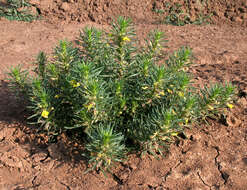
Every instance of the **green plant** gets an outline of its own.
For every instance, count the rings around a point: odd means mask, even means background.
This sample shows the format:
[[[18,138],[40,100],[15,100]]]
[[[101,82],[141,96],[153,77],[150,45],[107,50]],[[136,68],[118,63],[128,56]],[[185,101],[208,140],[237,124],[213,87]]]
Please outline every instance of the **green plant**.
[[[167,2],[164,10],[162,9],[154,9],[153,11],[159,14],[165,14],[167,15],[163,18],[162,19],[161,23],[173,25],[178,26],[183,26],[187,24],[194,24],[199,25],[204,24],[208,24],[212,15],[213,14],[205,15],[202,12],[202,10],[200,10],[200,14],[196,16],[196,19],[192,20],[188,10],[188,5],[190,2],[188,1],[185,6],[186,10],[185,12],[182,8],[182,5],[178,3],[172,4]],[[203,8],[207,2],[202,1],[196,2],[200,4]]]
[[[163,153],[173,141],[183,133],[184,128],[189,127],[194,123],[216,116],[228,107],[232,107],[234,92],[234,87],[230,84],[223,85],[219,84],[204,88],[199,91],[191,86],[191,77],[187,70],[191,64],[191,50],[187,48],[182,48],[175,52],[167,60],[162,60],[163,48],[166,41],[163,32],[157,31],[151,32],[146,40],[146,46],[140,47],[135,37],[134,29],[130,19],[119,17],[118,21],[113,23],[112,28],[109,33],[92,28],[85,28],[78,39],[78,46],[74,47],[71,42],[63,41],[55,48],[53,57],[48,57],[44,53],[40,53],[35,64],[34,75],[29,77],[17,67],[10,72],[11,87],[25,96],[29,102],[29,107],[34,114],[29,118],[41,125],[42,129],[46,131],[51,135],[56,135],[66,131],[77,135],[85,145],[85,155],[88,159],[93,169],[108,170],[113,163],[120,161],[131,151],[147,152],[155,155]],[[156,64],[163,61],[162,65]]]
[[[192,22],[192,24],[199,25],[206,24],[210,24],[210,20],[213,14],[212,13],[208,15],[205,15],[201,13],[197,16],[196,20]]]
[[[182,5],[181,5],[177,3],[174,4],[174,5],[169,8],[168,15],[165,17],[164,22],[165,24],[169,24],[179,26],[183,26],[187,24],[190,24],[191,22],[189,14],[185,13],[182,9]]]
[[[0,4],[0,17],[4,17],[10,20],[26,21],[29,22],[33,20],[37,19],[37,15],[35,15],[31,14],[29,10],[27,8],[31,6],[28,1],[24,0],[6,0],[6,4]]]

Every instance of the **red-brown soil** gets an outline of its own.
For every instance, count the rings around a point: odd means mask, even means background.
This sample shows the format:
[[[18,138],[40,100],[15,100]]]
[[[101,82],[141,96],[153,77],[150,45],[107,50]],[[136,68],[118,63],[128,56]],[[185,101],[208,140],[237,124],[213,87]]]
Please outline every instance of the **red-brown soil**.
[[[166,10],[167,2],[172,2],[172,4],[178,3],[183,5],[183,10],[193,18],[197,16],[201,13],[207,15],[212,13],[212,22],[219,24],[225,23],[237,25],[247,25],[247,2],[244,0],[236,0],[232,1],[220,0],[215,1],[213,0],[194,0],[190,1],[184,0],[175,0],[171,1],[157,0],[144,0],[140,1],[132,0],[93,0],[95,1],[87,0],[69,0],[65,1],[61,0],[30,0],[31,4],[38,9],[39,12],[51,22],[56,22],[61,19],[67,22],[73,21],[82,22],[88,21],[88,20],[99,23],[108,23],[112,22],[112,18],[116,18],[120,15],[129,16],[137,23],[143,23],[148,24],[155,23],[162,20],[167,13],[166,11],[164,15],[156,14],[155,10]]]
[[[205,11],[214,13],[213,20],[214,24],[201,26],[189,25],[181,27],[156,24],[160,15],[156,14],[152,8],[163,9],[165,5],[161,0],[146,0],[140,1],[130,0],[120,1],[116,0],[110,1],[97,0],[93,1],[71,0],[66,2],[49,0],[35,1],[30,1],[41,13],[44,19],[30,23],[11,21],[0,19],[0,145],[0,190],[81,190],[85,189],[90,190],[143,190],[147,189],[166,190],[247,190],[247,33],[246,22],[247,6],[246,1],[237,0],[233,1],[209,1]],[[167,52],[171,52],[182,46],[188,46],[192,48],[195,58],[195,63],[191,70],[195,77],[195,84],[200,85],[216,82],[232,81],[236,85],[239,92],[239,98],[234,108],[230,110],[225,124],[218,121],[209,121],[209,125],[197,126],[191,130],[186,131],[188,138],[172,145],[166,157],[159,160],[147,155],[142,158],[133,155],[124,163],[118,165],[113,171],[114,175],[107,178],[95,172],[84,174],[86,166],[79,152],[79,145],[69,142],[63,135],[58,143],[47,143],[47,136],[37,133],[36,127],[26,124],[26,113],[23,103],[14,98],[7,88],[6,73],[9,67],[19,65],[29,68],[36,55],[40,51],[52,52],[52,48],[62,39],[74,40],[78,37],[80,29],[87,25],[92,25],[99,28],[107,28],[111,18],[120,15],[131,16],[136,24],[137,35],[142,40],[150,30],[157,29],[164,31],[169,40]],[[196,1],[189,1],[192,16],[198,13]]]

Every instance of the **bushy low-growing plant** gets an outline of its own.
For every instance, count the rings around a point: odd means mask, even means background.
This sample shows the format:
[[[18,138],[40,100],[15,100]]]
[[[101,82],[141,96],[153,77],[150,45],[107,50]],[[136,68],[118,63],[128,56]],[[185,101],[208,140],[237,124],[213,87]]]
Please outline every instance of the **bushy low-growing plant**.
[[[42,129],[47,131],[51,135],[56,135],[65,131],[78,134],[85,146],[86,151],[84,155],[88,157],[93,169],[109,169],[112,163],[121,161],[129,151],[147,152],[155,155],[162,154],[172,141],[180,135],[186,127],[209,116],[213,117],[228,107],[232,107],[232,98],[234,94],[234,87],[230,84],[223,85],[219,84],[199,90],[192,87],[191,82],[191,76],[188,71],[192,57],[190,48],[182,48],[177,51],[166,60],[162,60],[162,50],[166,41],[163,32],[157,31],[151,32],[146,41],[146,45],[142,47],[138,45],[131,20],[121,17],[113,24],[110,32],[106,32],[93,28],[85,28],[78,39],[78,46],[74,47],[72,43],[63,40],[56,48],[52,57],[48,57],[44,52],[40,53],[35,64],[34,75],[27,75],[27,72],[23,72],[20,67],[14,68],[10,73],[11,87],[26,97],[29,103],[29,107],[33,113],[30,119],[41,125]],[[156,64],[162,61],[164,64]]]
[[[202,10],[200,10],[200,12],[196,17],[195,19],[192,19],[190,14],[189,13],[188,9],[188,5],[185,5],[186,10],[185,12],[182,8],[182,5],[178,3],[170,4],[172,3],[167,2],[165,8],[166,9],[154,9],[154,13],[155,12],[159,14],[164,15],[160,22],[164,24],[167,24],[177,26],[183,26],[189,24],[201,25],[204,24],[209,24],[212,14],[210,14],[206,15],[202,13]],[[204,2],[199,2],[203,5],[204,5]]]
[[[28,0],[6,0],[6,4],[2,3],[0,3],[0,17],[4,17],[10,20],[26,21],[29,22],[34,20],[38,18],[37,15],[32,14],[27,8],[31,6]]]

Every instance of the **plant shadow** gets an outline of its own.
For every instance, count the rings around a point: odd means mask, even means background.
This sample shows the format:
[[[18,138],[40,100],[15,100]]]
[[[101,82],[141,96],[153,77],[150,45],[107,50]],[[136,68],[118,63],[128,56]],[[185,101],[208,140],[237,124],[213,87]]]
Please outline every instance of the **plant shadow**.
[[[0,83],[0,108],[1,106],[0,113],[0,121],[7,123],[19,122],[23,122],[25,119],[26,111],[25,104],[23,100],[24,99],[17,98],[15,94],[8,88],[8,82],[4,80],[1,80]]]
[[[27,119],[29,115],[28,111],[26,108],[26,102],[22,99],[18,99],[12,91],[8,87],[8,82],[4,80],[0,80],[0,125],[0,131],[4,128],[16,128],[16,132],[12,135],[13,137],[13,141],[18,144],[28,152],[30,157],[37,157],[34,159],[38,159],[40,163],[44,163],[48,160],[54,160],[58,161],[58,164],[61,165],[64,163],[69,163],[73,167],[82,162],[86,165],[86,159],[82,155],[83,147],[68,137],[64,134],[54,139],[45,134],[37,125],[32,125],[28,123]]]

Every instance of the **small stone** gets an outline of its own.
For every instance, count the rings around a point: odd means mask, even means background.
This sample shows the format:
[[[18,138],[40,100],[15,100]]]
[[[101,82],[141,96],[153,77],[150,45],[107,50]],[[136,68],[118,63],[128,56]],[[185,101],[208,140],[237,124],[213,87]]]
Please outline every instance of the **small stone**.
[[[243,158],[242,159],[243,163],[247,166],[247,157]]]
[[[46,159],[47,157],[47,153],[43,152],[38,152],[40,153],[35,154],[32,156],[35,163],[36,162],[40,162]]]
[[[230,116],[227,116],[226,122],[228,126],[233,127],[237,127],[241,124],[241,120],[240,120],[234,116],[232,115],[228,115]]]
[[[29,0],[29,2],[28,0],[29,4],[34,5],[39,5],[40,4],[40,0]]]
[[[236,17],[235,20],[237,22],[242,22],[242,19],[240,17]]]
[[[247,101],[245,97],[243,97],[239,99],[238,102],[240,105],[246,107],[247,105]]]
[[[124,173],[120,176],[121,180],[125,180],[124,181],[129,177],[129,174],[130,173],[126,172]]]
[[[130,163],[129,166],[132,170],[136,170],[137,168],[136,164],[134,163]]]
[[[59,150],[59,146],[58,148],[57,144],[51,144],[48,148],[49,156],[50,154],[51,158],[56,159],[60,159],[61,157],[61,152]]]
[[[60,7],[61,10],[66,11],[70,10],[70,6],[69,3],[65,2],[63,2]]]
[[[149,186],[155,187],[159,185],[157,184],[159,184],[163,181],[162,180],[161,178],[152,177],[148,177],[147,179],[146,177],[145,183]]]

